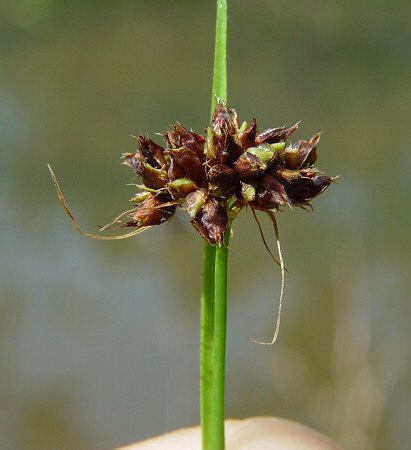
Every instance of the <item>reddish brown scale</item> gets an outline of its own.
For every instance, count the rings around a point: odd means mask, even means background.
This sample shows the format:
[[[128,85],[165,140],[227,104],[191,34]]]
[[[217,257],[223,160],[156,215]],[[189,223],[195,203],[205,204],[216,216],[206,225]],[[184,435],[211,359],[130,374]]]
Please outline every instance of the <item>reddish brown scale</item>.
[[[142,202],[130,216],[133,219],[123,225],[127,227],[141,227],[145,226],[158,225],[170,219],[175,212],[176,206],[161,206],[164,202],[164,197],[158,196],[152,196]]]
[[[228,221],[228,215],[226,209],[214,198],[210,197],[205,204],[199,213],[191,222],[201,236],[207,240],[211,245],[222,245],[224,241],[224,237]]]
[[[157,144],[149,138],[143,136],[139,136],[138,141],[139,139],[139,146],[140,152],[145,161],[149,163],[152,167],[160,168],[165,166],[166,162],[164,154],[164,148]]]
[[[222,164],[227,165],[233,165],[242,154],[243,152],[241,145],[232,137],[228,137],[217,156],[217,160]]]
[[[208,172],[208,187],[209,191],[213,196],[226,197],[231,197],[232,193],[236,189],[238,182],[238,175],[233,169],[226,165],[220,164],[212,166]]]
[[[248,204],[253,207],[260,210],[278,210],[280,206],[282,206],[289,203],[289,199],[283,185],[271,175],[264,174],[258,184],[256,189],[257,193],[255,200],[254,200]]]
[[[252,118],[252,121],[250,125],[246,130],[239,134],[238,141],[244,152],[247,148],[254,146],[256,137],[257,127],[256,120]]]
[[[249,179],[254,179],[259,177],[263,175],[267,167],[258,157],[247,152],[242,154],[235,164],[234,167],[240,179],[244,180]]]
[[[318,133],[312,138],[308,141],[299,141],[299,157],[298,161],[299,165],[299,168],[303,168],[307,166],[312,166],[316,162],[317,158],[316,146],[320,138],[320,134]]]
[[[185,172],[184,168],[180,166],[174,158],[170,158],[170,161],[168,169],[167,176],[169,181],[173,181],[177,179],[182,178],[185,176]]]
[[[151,189],[160,189],[165,187],[167,182],[167,172],[164,170],[152,167],[149,163],[144,163],[142,170],[142,178],[145,186]]]
[[[237,115],[234,110],[227,109],[224,103],[219,103],[216,107],[215,111],[213,115],[211,126],[215,133],[221,136],[234,136],[238,131],[238,120]]]
[[[165,136],[166,143],[169,150],[170,149],[184,147],[189,149],[193,151],[201,161],[205,160],[204,150],[204,146],[206,139],[196,133],[190,131],[184,127],[180,124],[176,124],[173,128],[173,131],[169,130]]]
[[[298,128],[298,124],[295,125],[289,128],[284,127],[268,129],[260,133],[256,136],[255,141],[256,145],[264,143],[272,144],[274,143],[285,142],[292,133]]]
[[[203,186],[205,181],[205,172],[203,164],[199,157],[198,157],[194,151],[184,147],[180,147],[182,148],[168,150],[175,165],[179,167],[180,171],[184,173],[184,177],[194,181],[200,186]]]
[[[297,206],[302,205],[306,205],[314,198],[318,195],[322,193],[331,183],[335,179],[332,177],[319,175],[311,179],[306,179],[305,186],[298,186],[296,190],[292,193],[290,193],[290,199],[292,203]]]

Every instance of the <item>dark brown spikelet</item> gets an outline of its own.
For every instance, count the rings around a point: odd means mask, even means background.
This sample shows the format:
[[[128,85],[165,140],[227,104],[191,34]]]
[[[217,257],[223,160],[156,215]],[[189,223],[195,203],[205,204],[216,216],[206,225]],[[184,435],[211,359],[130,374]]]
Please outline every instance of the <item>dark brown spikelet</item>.
[[[278,128],[272,128],[260,133],[256,136],[255,142],[258,146],[258,144],[266,143],[270,144],[282,142],[285,142],[292,133],[298,128],[298,124],[296,124],[289,128],[284,127]]]
[[[224,237],[228,221],[228,215],[225,207],[219,203],[217,199],[210,196],[206,201],[203,207],[197,215],[191,222],[200,235],[213,245],[222,245],[224,241]]]
[[[286,205],[306,207],[314,197],[322,193],[336,178],[324,175],[314,167],[317,159],[317,145],[320,139],[319,132],[307,141],[300,140],[293,144],[286,143],[291,134],[297,130],[298,126],[270,128],[259,133],[256,120],[240,125],[236,111],[219,102],[216,107],[211,123],[207,128],[204,136],[193,132],[178,123],[164,134],[165,146],[161,146],[149,138],[142,136],[138,137],[139,148],[137,152],[123,155],[125,164],[131,167],[142,180],[141,192],[131,199],[135,204],[128,221],[121,226],[138,228],[164,223],[174,215],[176,208],[180,207],[188,213],[192,224],[199,234],[212,245],[224,245],[224,239],[229,221],[244,205],[271,214]]]
[[[147,199],[142,202],[130,216],[131,220],[124,224],[125,227],[141,227],[154,225],[158,225],[171,219],[175,211],[176,207],[175,205],[170,205],[166,206],[163,197],[159,195],[155,196],[150,195]]]

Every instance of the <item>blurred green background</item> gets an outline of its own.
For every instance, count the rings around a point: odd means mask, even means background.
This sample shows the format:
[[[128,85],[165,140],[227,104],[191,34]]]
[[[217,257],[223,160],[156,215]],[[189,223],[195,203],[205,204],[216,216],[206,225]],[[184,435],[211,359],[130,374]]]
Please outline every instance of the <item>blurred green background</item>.
[[[1,267],[0,276],[0,447],[4,449],[75,450],[108,449],[180,427],[198,424],[199,301],[203,244],[181,212],[171,223],[126,241],[100,242],[77,236],[57,200],[45,163],[52,162],[71,206],[83,227],[90,231],[129,207],[128,200],[134,193],[132,171],[120,165],[120,154],[135,149],[134,134],[162,132],[177,120],[201,133],[209,119],[215,11],[214,1],[119,1],[7,0],[0,5]],[[303,422],[335,438],[349,450],[410,449],[410,312],[411,44],[411,3],[407,0],[314,1],[232,0],[229,7],[229,105],[236,108],[241,119],[258,118],[260,128],[302,122],[296,138],[310,137],[314,131],[323,130],[317,166],[329,175],[341,175],[340,181],[314,202],[314,214],[298,210],[277,214],[288,269],[285,310],[280,338],[274,347],[259,347],[246,338],[270,339],[279,289],[280,273],[268,256],[251,215],[243,213],[235,224],[230,259],[226,416],[278,415]],[[264,222],[268,237],[274,245],[269,223]]]

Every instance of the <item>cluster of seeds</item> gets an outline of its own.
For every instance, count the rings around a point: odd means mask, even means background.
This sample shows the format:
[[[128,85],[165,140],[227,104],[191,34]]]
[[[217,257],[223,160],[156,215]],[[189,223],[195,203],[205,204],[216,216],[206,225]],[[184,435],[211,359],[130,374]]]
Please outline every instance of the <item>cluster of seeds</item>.
[[[138,194],[130,200],[136,205],[122,226],[138,228],[161,224],[171,219],[177,207],[184,209],[191,218],[191,223],[200,235],[213,245],[223,245],[225,232],[231,216],[238,213],[244,206],[270,213],[285,205],[304,207],[315,197],[325,190],[335,178],[323,175],[314,167],[317,157],[316,147],[321,135],[316,134],[308,141],[301,140],[287,145],[286,140],[299,126],[272,128],[258,133],[256,121],[240,124],[235,110],[227,108],[224,103],[218,103],[210,125],[203,136],[188,130],[178,123],[164,135],[165,147],[144,136],[139,136],[139,151],[124,155],[124,163],[132,168],[143,181]]]

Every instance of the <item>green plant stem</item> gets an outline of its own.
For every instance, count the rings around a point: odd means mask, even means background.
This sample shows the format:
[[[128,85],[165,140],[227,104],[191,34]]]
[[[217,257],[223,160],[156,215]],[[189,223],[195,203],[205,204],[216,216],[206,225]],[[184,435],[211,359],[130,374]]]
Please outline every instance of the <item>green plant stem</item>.
[[[215,438],[213,431],[215,418],[215,402],[214,398],[215,392],[215,376],[212,359],[213,349],[215,345],[214,336],[215,303],[214,296],[215,274],[215,248],[206,242],[204,249],[203,288],[201,303],[201,323],[200,376],[201,419],[203,450],[207,449],[211,449],[214,444]]]
[[[200,373],[201,395],[201,418],[203,450],[224,450],[225,445],[224,430],[224,391],[225,369],[226,321],[227,299],[227,264],[229,231],[227,231],[225,246],[221,247],[212,246],[206,242],[204,250],[203,287],[201,310],[201,364]],[[227,75],[226,52],[227,30],[227,0],[217,0],[217,13],[212,98],[212,115],[218,99],[227,100]]]
[[[229,231],[228,229],[224,247],[214,247],[208,244],[206,245],[204,255],[203,290],[201,316],[201,418],[203,450],[224,450],[224,400],[226,325],[227,297],[227,268]]]
[[[216,24],[215,47],[213,78],[212,98],[211,105],[211,113],[212,115],[218,99],[225,101],[227,100],[227,23],[227,0],[217,0],[217,15]]]

